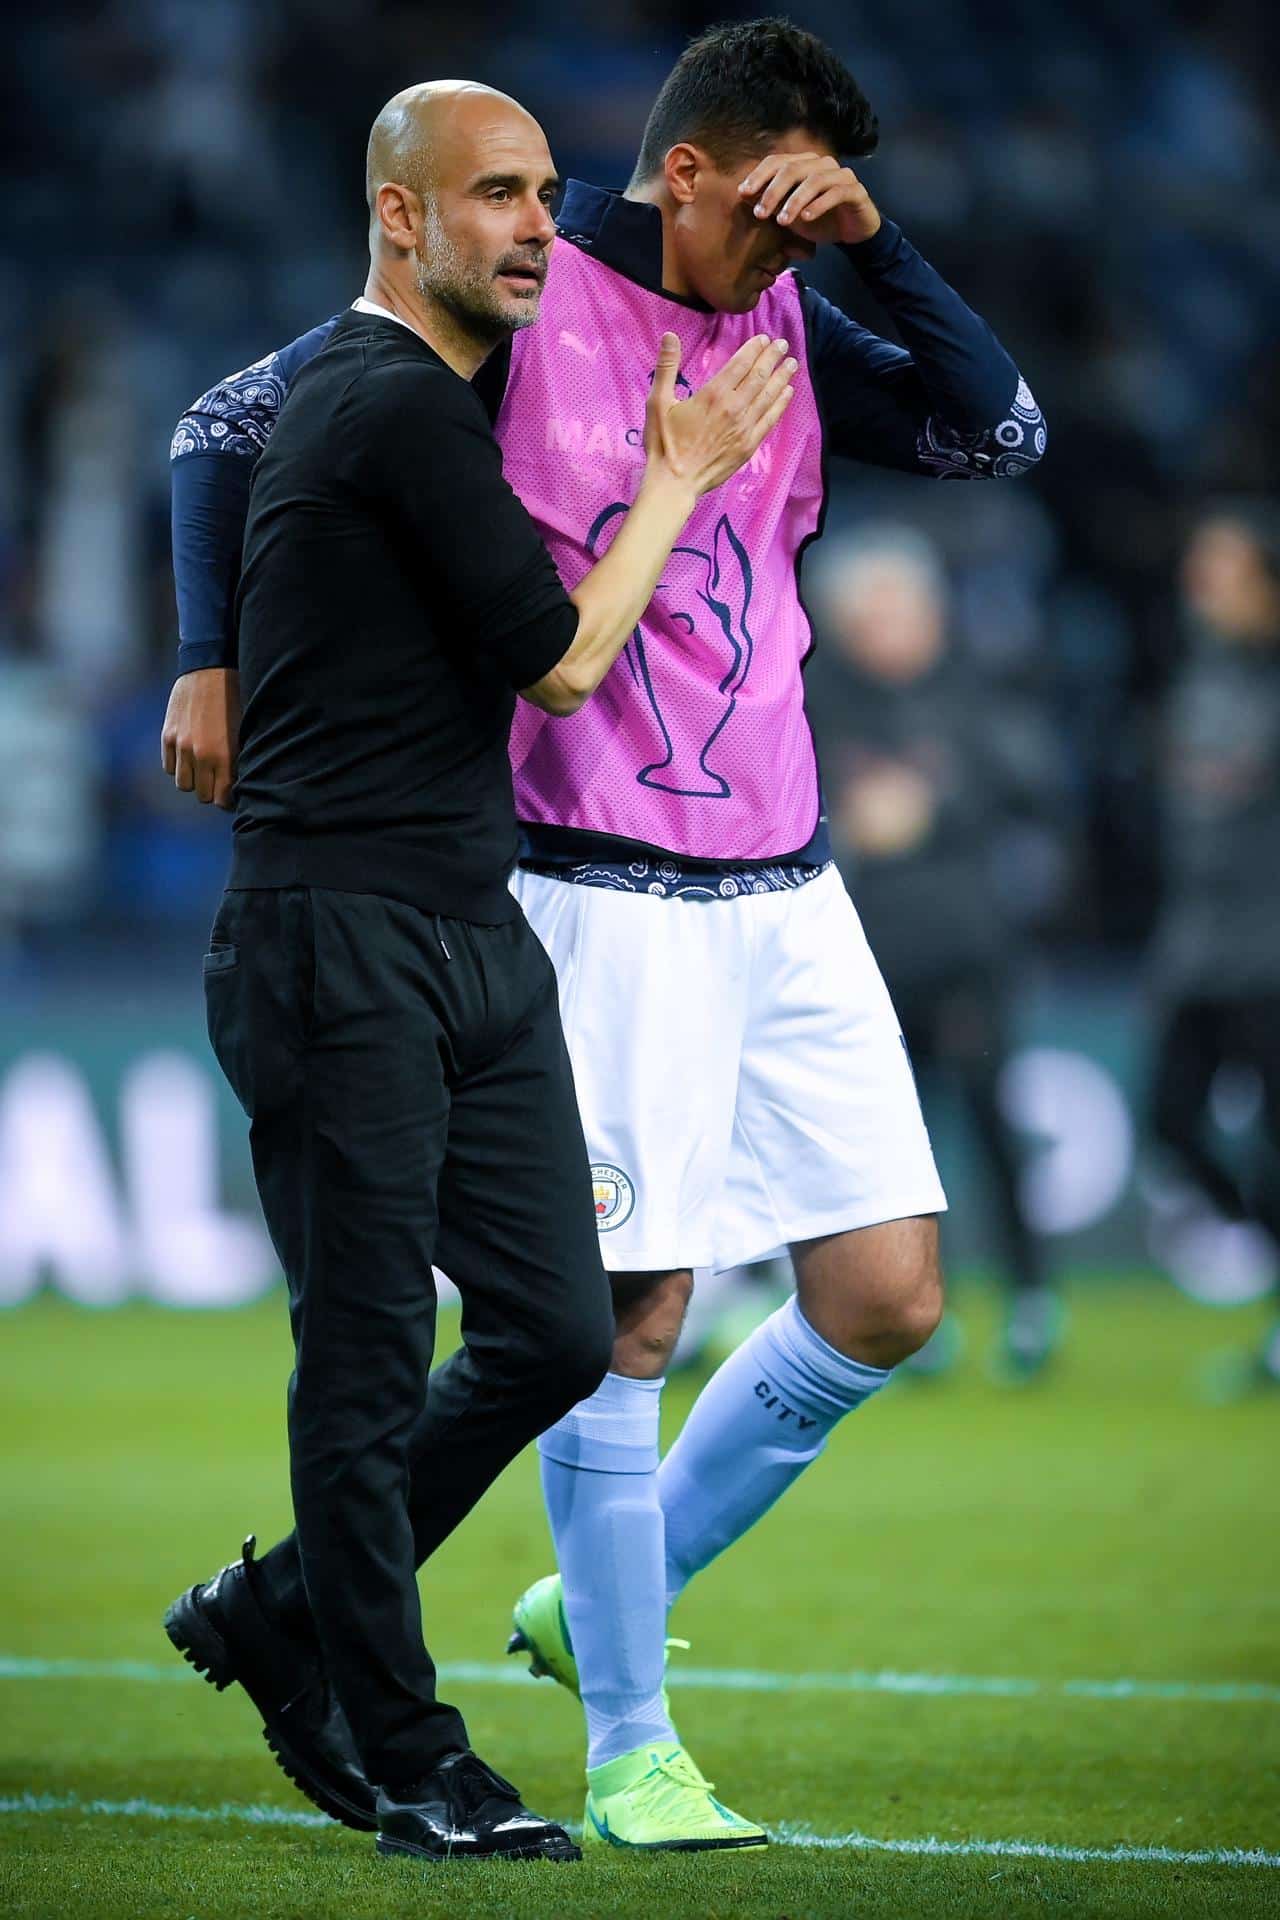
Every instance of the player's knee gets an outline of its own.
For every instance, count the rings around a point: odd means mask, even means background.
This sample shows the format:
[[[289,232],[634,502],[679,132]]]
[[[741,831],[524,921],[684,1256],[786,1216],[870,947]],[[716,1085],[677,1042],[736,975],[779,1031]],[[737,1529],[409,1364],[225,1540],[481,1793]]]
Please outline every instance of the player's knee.
[[[625,1377],[640,1379],[656,1379],[664,1374],[678,1340],[678,1331],[642,1329],[617,1336],[612,1347],[610,1370]]]
[[[915,1272],[862,1302],[851,1344],[855,1356],[881,1367],[894,1367],[925,1346],[941,1322],[944,1302],[942,1276],[936,1259],[924,1262]]]
[[[611,1359],[611,1371],[633,1378],[650,1379],[663,1375],[677,1345],[692,1291],[692,1275],[686,1270],[657,1275],[631,1275],[614,1277],[614,1299],[617,1324]]]
[[[924,1347],[937,1329],[943,1316],[944,1297],[941,1273],[936,1266],[922,1274],[916,1286],[899,1302],[892,1331],[901,1350],[897,1359],[904,1360]]]

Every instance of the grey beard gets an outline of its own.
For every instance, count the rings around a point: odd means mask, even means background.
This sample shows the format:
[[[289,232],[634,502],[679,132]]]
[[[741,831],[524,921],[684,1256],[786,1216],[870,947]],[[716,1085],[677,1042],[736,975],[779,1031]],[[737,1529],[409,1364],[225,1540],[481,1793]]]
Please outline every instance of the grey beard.
[[[491,283],[479,281],[460,266],[453,248],[449,248],[445,259],[429,269],[419,255],[415,264],[415,283],[420,298],[441,307],[473,338],[495,344],[527,322],[522,318],[514,321],[497,306]]]
[[[440,304],[470,337],[494,345],[534,318],[513,320],[499,307],[491,278],[484,279],[466,264],[442,222],[434,195],[427,195],[424,206],[424,249],[415,256],[415,279],[420,298]]]

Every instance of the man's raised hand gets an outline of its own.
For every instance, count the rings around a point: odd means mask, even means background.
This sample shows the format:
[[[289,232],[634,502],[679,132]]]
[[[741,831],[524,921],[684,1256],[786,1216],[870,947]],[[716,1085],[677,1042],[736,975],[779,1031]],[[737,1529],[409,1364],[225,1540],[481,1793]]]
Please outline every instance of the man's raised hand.
[[[657,462],[701,495],[722,484],[749,459],[786,410],[794,393],[790,381],[798,366],[785,341],[758,335],[746,342],[705,386],[686,400],[675,400],[675,381],[681,359],[678,336],[664,333],[646,413],[645,449],[651,463]]]

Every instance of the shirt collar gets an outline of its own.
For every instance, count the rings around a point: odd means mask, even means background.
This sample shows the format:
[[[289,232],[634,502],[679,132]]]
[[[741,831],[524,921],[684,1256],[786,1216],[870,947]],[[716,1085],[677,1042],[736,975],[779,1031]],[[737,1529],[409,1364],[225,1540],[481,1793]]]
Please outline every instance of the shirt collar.
[[[559,235],[590,253],[602,263],[643,287],[681,305],[700,311],[711,311],[704,301],[667,292],[662,285],[663,229],[660,209],[650,202],[626,200],[619,191],[600,188],[571,178],[566,185],[557,223]]]
[[[386,306],[370,300],[362,294],[352,302],[352,310],[378,317],[391,319],[401,325],[421,339],[422,337],[411,324]]]

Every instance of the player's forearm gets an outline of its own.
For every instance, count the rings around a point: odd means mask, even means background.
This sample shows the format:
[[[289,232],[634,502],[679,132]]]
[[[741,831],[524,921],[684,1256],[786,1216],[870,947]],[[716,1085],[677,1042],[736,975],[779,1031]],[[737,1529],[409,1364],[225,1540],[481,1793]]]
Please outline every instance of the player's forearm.
[[[171,466],[171,520],[173,565],[180,640],[176,668],[178,674],[213,668],[233,669],[238,665],[234,609],[253,465],[241,456],[209,453],[177,458]]]
[[[843,250],[870,291],[891,316],[939,413],[953,426],[973,432],[1000,421],[1018,385],[1018,368],[988,325],[910,243],[893,222],[885,220],[874,237]]]
[[[658,463],[650,462],[636,499],[608,550],[570,595],[580,617],[573,644],[538,689],[551,697],[535,700],[559,713],[575,712],[603,681],[648,606],[671,551],[697,501],[695,489]]]

